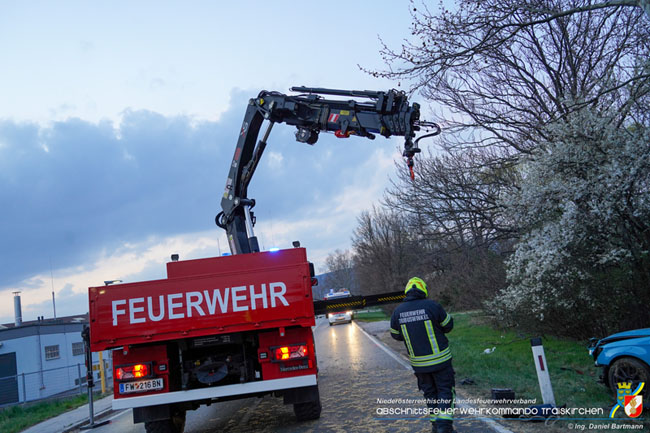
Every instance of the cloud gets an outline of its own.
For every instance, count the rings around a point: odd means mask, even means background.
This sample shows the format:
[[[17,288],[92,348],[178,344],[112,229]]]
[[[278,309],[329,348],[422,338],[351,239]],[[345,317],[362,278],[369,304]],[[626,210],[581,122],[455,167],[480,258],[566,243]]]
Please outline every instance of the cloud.
[[[113,250],[125,242],[136,242],[150,236],[213,229],[213,217],[218,207],[217,186],[225,176],[226,162],[230,157],[237,133],[234,125],[203,122],[192,126],[189,118],[181,117],[164,117],[146,110],[125,113],[117,135],[113,124],[109,122],[94,124],[74,119],[44,127],[33,124],[18,124],[6,121],[0,123],[0,140],[6,144],[0,148],[0,200],[2,212],[0,260],[4,269],[0,276],[0,287],[15,284],[27,277],[50,267],[60,268],[95,259],[103,249]]]
[[[171,253],[214,255],[228,248],[222,231],[213,224],[248,100],[255,92],[236,90],[231,95],[232,106],[215,121],[201,121],[185,116],[165,116],[146,110],[124,110],[119,125],[109,121],[93,123],[73,118],[46,126],[0,119],[0,202],[1,206],[0,291],[5,298],[15,289],[24,290],[24,305],[32,295],[34,304],[47,305],[53,273],[55,290],[65,287],[64,299],[85,295],[86,287],[114,278],[159,278],[164,276],[164,263]],[[311,146],[295,142],[294,127],[275,126],[268,143],[266,164],[261,164],[249,188],[249,197],[256,199],[257,231],[281,247],[289,247],[292,240],[301,239],[314,260],[322,260],[329,250],[346,247],[359,212],[378,198],[386,185],[393,158],[398,157],[397,142],[381,138],[371,141],[360,138],[338,139],[329,134],[321,134],[318,144]],[[12,311],[0,309],[0,315],[11,321]]]
[[[32,276],[20,284],[24,320],[33,320],[40,315],[52,316],[53,312],[51,292],[53,288],[56,294],[57,315],[61,316],[86,313],[88,309],[87,290],[89,286],[102,286],[106,280],[120,279],[125,282],[133,282],[166,278],[166,264],[172,253],[179,253],[182,259],[192,259],[217,255],[219,237],[221,244],[225,244],[225,237],[221,234],[217,235],[212,231],[164,237],[154,237],[135,243],[127,243],[111,252],[104,251],[94,260],[70,267]],[[0,303],[0,323],[12,322],[13,308],[11,302]],[[1,299],[9,299],[12,290],[6,289],[0,292]]]
[[[282,166],[283,157],[281,153],[275,152],[270,152],[267,156],[268,165],[271,170],[280,170]]]

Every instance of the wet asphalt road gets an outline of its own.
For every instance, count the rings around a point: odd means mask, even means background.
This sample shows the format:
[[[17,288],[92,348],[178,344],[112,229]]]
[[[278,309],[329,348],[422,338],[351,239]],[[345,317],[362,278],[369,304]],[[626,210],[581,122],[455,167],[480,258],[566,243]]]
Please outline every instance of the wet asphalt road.
[[[431,431],[430,422],[421,415],[383,415],[379,412],[384,408],[413,407],[424,407],[423,404],[380,403],[377,399],[421,399],[414,375],[366,336],[356,324],[346,324],[329,327],[326,319],[318,319],[315,332],[319,370],[319,385],[323,410],[319,420],[298,423],[295,419],[291,405],[283,406],[281,398],[265,397],[218,403],[187,412],[185,433],[245,432],[371,432],[422,432]],[[111,424],[94,429],[95,433],[140,433],[145,431],[143,424],[133,424],[131,410],[112,415]],[[454,423],[458,433],[490,432],[489,427],[479,420],[459,419]]]

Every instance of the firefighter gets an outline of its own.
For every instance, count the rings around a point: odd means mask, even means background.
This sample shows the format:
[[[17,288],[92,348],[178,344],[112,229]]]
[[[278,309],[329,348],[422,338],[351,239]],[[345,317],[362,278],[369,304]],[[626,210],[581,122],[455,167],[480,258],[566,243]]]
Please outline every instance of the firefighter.
[[[455,394],[455,384],[451,353],[446,335],[453,327],[453,320],[440,304],[427,298],[428,294],[425,282],[421,278],[414,277],[409,280],[405,289],[406,296],[402,303],[395,309],[391,317],[390,331],[393,338],[404,342],[409,355],[411,365],[417,378],[418,388],[427,400],[433,432],[444,433],[453,432],[453,413]]]

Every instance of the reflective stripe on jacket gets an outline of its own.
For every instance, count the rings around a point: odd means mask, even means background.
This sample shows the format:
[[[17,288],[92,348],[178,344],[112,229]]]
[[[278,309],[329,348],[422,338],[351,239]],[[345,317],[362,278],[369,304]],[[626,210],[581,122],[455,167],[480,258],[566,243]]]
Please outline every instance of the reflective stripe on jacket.
[[[412,289],[407,292],[406,298],[394,311],[391,317],[390,331],[393,338],[403,341],[409,354],[410,362],[415,372],[429,372],[438,370],[452,358],[447,339],[445,335],[453,329],[453,319],[437,302],[427,299],[423,292],[416,289]]]

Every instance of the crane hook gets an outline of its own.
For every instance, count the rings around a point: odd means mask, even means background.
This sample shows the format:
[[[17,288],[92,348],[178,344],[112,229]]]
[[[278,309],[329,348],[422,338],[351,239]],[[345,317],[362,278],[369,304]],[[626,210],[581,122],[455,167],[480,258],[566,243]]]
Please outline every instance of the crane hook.
[[[412,181],[416,180],[415,179],[414,168],[414,161],[413,157],[415,153],[419,153],[420,151],[418,144],[421,139],[435,136],[441,133],[441,127],[437,124],[433,122],[423,121],[418,121],[416,125],[419,127],[430,128],[436,128],[433,132],[418,137],[412,145],[409,145],[410,141],[411,140],[407,141],[406,147],[404,155],[407,159],[407,165],[409,169],[409,174]]]
[[[412,156],[408,156],[407,159],[407,165],[409,169],[410,178],[414,181],[415,180],[414,167],[414,161]]]

